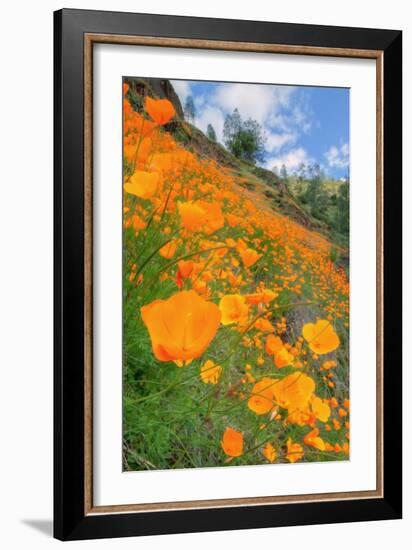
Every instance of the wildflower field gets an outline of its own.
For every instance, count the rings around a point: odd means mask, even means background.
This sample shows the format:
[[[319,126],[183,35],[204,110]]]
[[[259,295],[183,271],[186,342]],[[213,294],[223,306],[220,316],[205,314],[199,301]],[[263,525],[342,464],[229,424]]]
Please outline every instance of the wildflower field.
[[[349,455],[349,288],[347,272],[334,262],[333,246],[326,236],[310,230],[269,207],[262,196],[256,196],[242,185],[242,176],[211,158],[203,157],[175,139],[166,127],[178,117],[170,100],[142,96],[140,111],[131,103],[129,85],[124,83],[124,108],[123,323],[123,470],[162,469],[346,460]]]

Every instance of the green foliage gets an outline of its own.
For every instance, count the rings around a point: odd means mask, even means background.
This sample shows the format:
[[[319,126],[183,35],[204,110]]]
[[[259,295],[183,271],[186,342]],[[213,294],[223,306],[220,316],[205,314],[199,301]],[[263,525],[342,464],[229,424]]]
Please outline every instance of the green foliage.
[[[123,160],[123,171],[124,175],[126,178],[132,175],[133,173],[133,164],[130,162],[124,157]]]
[[[224,123],[223,136],[224,142],[227,148],[235,157],[254,163],[258,161],[263,161],[264,157],[266,139],[261,126],[257,121],[250,118],[245,121],[243,121],[237,108],[232,113],[227,115]]]
[[[144,100],[143,96],[135,92],[134,88],[129,88],[129,92],[128,90],[127,96],[131,105],[133,109],[134,110],[138,112],[143,112]]]
[[[214,127],[209,123],[207,127],[206,134],[208,138],[212,141],[216,142],[217,140],[216,133]]]
[[[285,164],[282,164],[280,172],[280,177],[281,179],[286,181],[288,176],[287,170]]]
[[[287,183],[290,190],[301,206],[314,218],[324,223],[330,230],[333,238],[336,243],[345,247],[349,245],[349,180],[334,180],[325,176],[318,164],[306,165],[302,163],[298,168],[295,174],[286,178]]]
[[[188,96],[185,103],[184,110],[185,119],[190,122],[194,123],[196,116],[196,111],[193,98],[192,96]]]
[[[179,125],[176,125],[176,127],[173,133],[174,138],[180,143],[185,146],[188,146],[190,143],[190,137],[187,131]]]
[[[345,181],[340,187],[336,199],[336,213],[334,222],[336,230],[340,233],[345,234],[349,234],[349,182]]]
[[[311,215],[316,218],[327,223],[328,223],[327,206],[328,208],[329,197],[323,184],[324,178],[319,166],[315,164],[311,171],[311,178],[308,183],[305,196],[305,201],[309,206]]]
[[[138,112],[144,112],[144,103],[146,95],[151,95],[149,96],[154,97],[153,91],[146,81],[139,79],[131,78],[127,78],[123,81],[129,85],[129,89],[126,96],[133,109]],[[144,90],[144,93],[141,92]]]

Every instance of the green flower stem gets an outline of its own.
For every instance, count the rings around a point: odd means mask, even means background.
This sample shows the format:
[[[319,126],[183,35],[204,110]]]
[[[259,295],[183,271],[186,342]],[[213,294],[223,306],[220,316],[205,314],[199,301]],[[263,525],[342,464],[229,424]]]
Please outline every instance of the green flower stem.
[[[158,281],[160,274],[174,265],[176,265],[179,261],[184,260],[208,252],[224,248],[231,248],[227,246],[220,246],[218,247],[214,247],[198,251],[181,256],[163,267],[157,271],[153,278],[148,281],[148,285],[147,292],[149,292],[154,284]]]
[[[172,241],[175,236],[176,236],[177,232],[174,233],[174,234],[165,241],[162,242],[148,257],[142,264],[138,270],[137,269],[136,275],[140,274],[143,270],[144,268],[156,254],[162,248]]]

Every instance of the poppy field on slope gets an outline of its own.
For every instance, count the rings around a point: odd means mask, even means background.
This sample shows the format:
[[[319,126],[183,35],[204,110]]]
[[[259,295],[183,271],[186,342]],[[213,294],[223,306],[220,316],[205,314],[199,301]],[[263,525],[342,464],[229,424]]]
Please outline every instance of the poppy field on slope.
[[[241,176],[214,160],[198,154],[178,142],[165,127],[178,116],[170,100],[142,97],[142,110],[136,111],[130,100],[128,83],[123,83],[123,139],[124,170],[123,177],[123,466],[125,470],[140,470],[348,460],[349,454],[349,282],[345,270],[334,263],[331,242],[270,208],[241,185]]]

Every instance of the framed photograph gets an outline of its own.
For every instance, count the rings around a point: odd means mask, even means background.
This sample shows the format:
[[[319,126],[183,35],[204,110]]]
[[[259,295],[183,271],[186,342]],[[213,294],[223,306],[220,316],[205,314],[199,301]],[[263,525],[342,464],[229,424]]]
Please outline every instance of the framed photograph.
[[[400,31],[333,27],[64,9],[55,13],[55,514],[55,537],[66,540],[401,518],[402,508],[401,327],[402,35]]]

